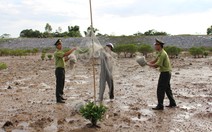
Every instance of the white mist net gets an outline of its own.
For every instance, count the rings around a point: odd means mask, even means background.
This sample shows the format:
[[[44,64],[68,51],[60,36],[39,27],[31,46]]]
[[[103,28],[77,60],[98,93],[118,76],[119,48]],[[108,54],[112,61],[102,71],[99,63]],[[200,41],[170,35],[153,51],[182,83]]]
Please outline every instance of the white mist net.
[[[91,67],[91,65],[94,65],[96,73],[95,71],[96,77],[100,79],[97,81],[99,84],[97,90],[99,94],[97,97],[101,100],[103,99],[103,95],[105,90],[106,84],[108,84],[110,96],[110,98],[113,98],[113,72],[116,60],[117,55],[109,49],[111,48],[105,45],[107,44],[101,45],[101,44],[95,35],[92,32],[91,37],[85,37],[81,43],[77,45],[77,49],[74,54],[75,54],[77,59],[77,63],[80,64],[84,65],[88,71]]]

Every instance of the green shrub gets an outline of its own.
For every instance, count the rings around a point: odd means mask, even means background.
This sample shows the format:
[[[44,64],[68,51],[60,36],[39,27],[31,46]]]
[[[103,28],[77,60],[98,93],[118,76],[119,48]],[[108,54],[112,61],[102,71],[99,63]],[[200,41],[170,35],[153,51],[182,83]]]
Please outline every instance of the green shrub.
[[[204,51],[203,56],[204,54],[205,58],[207,57],[209,53],[207,52],[209,51]]]
[[[147,56],[147,54],[153,52],[153,47],[152,49],[151,45],[146,44],[142,44],[142,45],[138,47],[138,51],[144,55],[146,58]]]
[[[193,56],[195,57],[193,58],[197,58],[198,57],[199,59],[200,55],[203,56],[204,50],[202,48],[198,47],[193,47],[189,49],[190,54]]]
[[[32,50],[32,54],[36,55],[39,51],[39,49],[37,48],[33,48]]]
[[[53,56],[50,54],[46,56],[49,58],[47,59],[51,60]]]
[[[7,69],[7,65],[4,63],[0,62],[0,70]]]
[[[212,52],[212,47],[207,50],[211,52]]]
[[[97,121],[101,121],[103,119],[103,115],[106,113],[107,107],[101,104],[100,105],[100,106],[97,105],[92,102],[88,102],[87,104],[80,108],[80,112],[84,118],[89,120],[94,128],[95,127],[97,126]]]
[[[46,55],[46,53],[42,53],[41,55],[41,59],[44,60]]]
[[[31,50],[17,49],[12,50],[14,49],[0,49],[0,56],[21,56],[19,57],[24,56],[25,56],[29,54],[31,51]]]
[[[171,58],[177,58],[182,50],[179,48],[175,46],[167,46],[165,47],[164,48],[164,49],[170,57]]]
[[[122,49],[123,45],[115,45],[114,49],[112,50],[118,54],[118,57],[120,57],[120,55],[123,51],[123,47]]]
[[[120,45],[116,45],[114,48],[114,52],[115,52],[119,55],[122,53],[124,53],[126,59],[128,53],[129,55],[130,53],[130,57],[134,57],[133,56],[137,51],[137,46],[134,44],[119,44]]]
[[[125,50],[126,48],[126,52],[130,54],[130,57],[134,57],[132,56],[137,52],[137,48],[139,48],[134,44],[127,44]],[[126,55],[125,56],[126,58]]]

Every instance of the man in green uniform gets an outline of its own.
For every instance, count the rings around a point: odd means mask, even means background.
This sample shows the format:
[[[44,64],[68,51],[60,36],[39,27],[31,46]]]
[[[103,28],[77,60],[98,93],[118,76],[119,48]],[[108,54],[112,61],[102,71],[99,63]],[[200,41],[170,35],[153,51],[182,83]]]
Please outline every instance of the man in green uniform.
[[[172,91],[170,86],[171,72],[171,66],[169,58],[166,52],[163,48],[164,43],[156,39],[156,43],[153,45],[155,45],[155,49],[158,53],[157,58],[154,60],[146,64],[150,66],[150,67],[157,68],[159,67],[160,73],[160,75],[157,88],[157,94],[158,104],[155,108],[151,108],[154,110],[162,110],[164,109],[163,102],[165,94],[165,92],[167,96],[170,102],[170,103],[167,107],[173,108],[171,107],[176,107],[176,103],[173,97]]]
[[[72,49],[65,53],[62,50],[62,43],[61,39],[58,39],[54,45],[55,45],[57,50],[54,53],[55,62],[55,66],[56,70],[55,69],[56,83],[56,99],[57,103],[65,103],[64,99],[65,100],[66,100],[63,96],[64,93],[63,92],[64,87],[65,83],[65,61],[69,60],[68,59],[68,57],[75,49],[76,51],[76,48],[72,48]]]

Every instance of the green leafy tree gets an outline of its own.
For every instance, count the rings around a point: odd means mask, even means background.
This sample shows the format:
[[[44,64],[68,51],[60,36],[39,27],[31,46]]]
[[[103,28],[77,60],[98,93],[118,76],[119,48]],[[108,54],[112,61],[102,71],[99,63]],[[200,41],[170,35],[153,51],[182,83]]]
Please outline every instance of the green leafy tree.
[[[207,29],[207,35],[212,35],[212,25],[208,28]]]
[[[68,26],[68,36],[71,37],[82,37],[81,33],[80,32],[80,27],[76,25],[74,26],[70,26],[72,27]]]
[[[134,57],[133,56],[137,51],[137,46],[134,44],[127,44],[125,48],[125,51],[130,54],[130,57]]]
[[[42,37],[42,33],[40,31],[36,30],[35,31],[31,29],[24,29],[26,30],[22,30],[20,34],[20,37],[35,38],[39,38]]]
[[[114,52],[115,52],[119,55],[118,56],[122,53],[124,53],[125,59],[129,53],[131,58],[132,56],[133,58],[133,56],[137,51],[137,46],[134,44],[120,44],[116,46],[115,45]]]
[[[52,28],[50,24],[48,22],[45,27],[45,32],[50,33],[52,32]]]
[[[198,47],[193,47],[189,49],[190,54],[194,56],[194,58],[198,58],[197,57],[199,58],[201,54],[203,57],[204,50],[202,48]]]
[[[84,31],[84,35],[87,37],[91,37],[92,33],[91,35],[92,32],[92,30],[94,34],[98,32],[99,30],[93,27],[93,31],[91,26],[90,25],[87,29],[87,31]],[[98,36],[99,36],[103,35],[99,33]]]
[[[168,46],[164,47],[165,50],[170,57],[171,58],[177,58],[179,55],[181,51],[181,49],[175,46]]]
[[[118,54],[118,57],[120,57],[120,55],[123,51],[123,45],[115,45],[114,49],[112,50]]]
[[[205,58],[209,55],[209,52],[208,51],[204,51],[203,56],[204,54]]]
[[[165,32],[159,32],[153,29],[151,30],[149,30],[144,33],[144,35],[149,36],[157,36],[161,35],[164,36],[169,35]]]
[[[138,47],[138,51],[144,55],[146,58],[147,56],[147,54],[153,52],[153,47],[152,49],[151,45],[146,44],[142,44],[142,45]]]

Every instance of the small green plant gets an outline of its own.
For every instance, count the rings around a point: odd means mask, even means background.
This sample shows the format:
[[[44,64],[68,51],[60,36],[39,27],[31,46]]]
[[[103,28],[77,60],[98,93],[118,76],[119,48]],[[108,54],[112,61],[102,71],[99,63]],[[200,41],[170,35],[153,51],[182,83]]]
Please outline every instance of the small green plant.
[[[46,53],[42,53],[41,58],[43,61],[45,59]]]
[[[47,56],[49,60],[53,60],[52,59],[53,56],[50,54],[47,55]]]
[[[89,120],[91,122],[91,126],[89,127],[100,127],[98,126],[97,126],[97,122],[102,120],[103,119],[103,115],[106,113],[107,107],[101,104],[99,106],[97,105],[93,102],[88,102],[87,104],[80,108],[80,112],[84,118]]]
[[[7,65],[4,63],[0,62],[0,70],[7,69]]]

